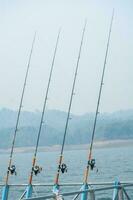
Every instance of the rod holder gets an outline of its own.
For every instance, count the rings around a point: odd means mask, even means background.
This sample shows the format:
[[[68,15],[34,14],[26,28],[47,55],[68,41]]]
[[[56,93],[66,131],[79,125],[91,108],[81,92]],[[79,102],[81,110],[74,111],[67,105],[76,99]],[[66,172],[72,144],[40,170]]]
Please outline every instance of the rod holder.
[[[5,185],[3,188],[2,193],[2,200],[7,200],[8,198],[9,189],[9,185]]]
[[[33,188],[32,184],[29,184],[26,189],[26,199],[32,197]]]
[[[85,192],[81,194],[81,200],[87,200],[88,198],[88,192]],[[88,190],[88,184],[86,183],[82,185],[81,190],[81,191]]]
[[[114,185],[115,187],[113,192],[113,196],[112,200],[124,200],[123,190],[119,181],[115,181]]]
[[[55,195],[58,195],[59,193],[59,186],[60,185],[56,184],[53,186],[53,190],[52,190]]]

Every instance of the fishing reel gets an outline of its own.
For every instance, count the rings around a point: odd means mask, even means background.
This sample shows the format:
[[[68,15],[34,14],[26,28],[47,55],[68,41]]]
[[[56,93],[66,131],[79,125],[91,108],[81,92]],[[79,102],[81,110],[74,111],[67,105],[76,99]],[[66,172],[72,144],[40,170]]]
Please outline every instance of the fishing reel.
[[[88,168],[90,165],[90,169],[93,170],[96,166],[96,164],[95,159],[92,159],[88,161]]]
[[[33,167],[32,170],[34,172],[34,176],[35,174],[36,176],[42,171],[42,167],[40,167],[37,165]]]
[[[10,165],[12,166],[8,167],[8,173],[9,171],[11,175],[17,175],[16,168],[16,166],[14,165]]]
[[[59,171],[60,169],[62,173],[68,172],[67,171],[67,165],[65,163],[61,163],[63,164],[59,165]]]

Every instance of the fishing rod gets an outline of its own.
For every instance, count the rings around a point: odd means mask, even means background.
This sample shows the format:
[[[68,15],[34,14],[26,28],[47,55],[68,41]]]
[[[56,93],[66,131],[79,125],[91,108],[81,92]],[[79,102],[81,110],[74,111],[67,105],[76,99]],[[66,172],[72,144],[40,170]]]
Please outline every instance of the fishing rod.
[[[9,176],[15,174],[16,176],[16,166],[12,164],[12,162],[14,150],[15,143],[18,130],[18,128],[20,117],[22,106],[24,96],[25,92],[26,85],[29,71],[32,55],[35,42],[36,37],[36,33],[35,31],[34,37],[32,43],[31,49],[28,62],[27,68],[25,76],[24,83],[22,91],[22,93],[19,106],[17,117],[14,133],[12,143],[11,150],[10,154],[8,167],[5,181],[5,187],[8,186]],[[2,200],[6,200],[8,197],[8,189],[4,188],[3,193]]]
[[[85,23],[83,29],[81,41],[79,51],[76,67],[75,72],[74,79],[73,81],[71,94],[70,99],[67,115],[65,127],[63,138],[63,140],[60,154],[59,159],[58,165],[57,172],[55,180],[54,184],[55,183],[53,190],[53,191],[57,191],[59,188],[59,180],[60,172],[62,172],[63,173],[67,171],[67,167],[65,163],[62,163],[63,159],[63,155],[65,142],[68,126],[70,117],[70,113],[73,99],[75,86],[77,74],[79,66],[79,64],[81,53],[83,41],[86,27],[86,23],[87,23],[85,19]]]
[[[90,170],[94,170],[93,169],[95,166],[95,159],[92,159],[92,154],[94,139],[97,122],[97,118],[99,113],[99,108],[101,97],[103,85],[105,83],[103,83],[105,72],[107,60],[109,47],[111,34],[113,22],[114,16],[114,10],[113,10],[109,31],[108,39],[107,41],[107,45],[106,49],[104,62],[102,74],[100,85],[100,87],[99,91],[97,104],[96,109],[94,121],[92,132],[91,142],[89,150],[87,165],[85,172],[84,179],[84,184],[87,184]]]
[[[32,55],[35,42],[36,36],[36,32],[33,39],[33,40],[31,49],[28,63],[25,77],[24,82],[23,88],[22,90],[22,94],[19,107],[17,118],[15,129],[14,135],[13,138],[11,150],[10,155],[9,163],[8,167],[6,180],[6,184],[8,184],[8,180],[9,176],[10,173],[8,172],[12,172],[10,170],[12,163],[12,159],[14,151],[15,142],[18,129],[19,122],[22,106],[23,100],[26,86],[28,75],[30,66],[31,60]]]
[[[61,30],[59,30],[57,38],[53,56],[52,63],[49,76],[46,92],[45,96],[44,101],[42,112],[39,128],[38,132],[36,145],[34,154],[32,162],[32,167],[29,179],[29,184],[27,189],[26,198],[31,197],[32,193],[32,183],[33,175],[36,175],[41,172],[42,168],[37,165],[36,166],[36,161],[38,149],[40,137],[43,123],[44,123],[44,116],[46,108],[48,96],[51,80],[54,67],[55,59],[57,51],[58,43],[59,43],[60,33]]]

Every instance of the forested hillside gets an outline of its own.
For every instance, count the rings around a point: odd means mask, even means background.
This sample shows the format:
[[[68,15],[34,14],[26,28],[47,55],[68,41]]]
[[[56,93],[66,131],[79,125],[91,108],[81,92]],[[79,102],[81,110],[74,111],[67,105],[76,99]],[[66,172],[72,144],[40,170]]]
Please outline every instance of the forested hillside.
[[[113,113],[104,113],[99,115],[97,125],[95,137],[96,140],[103,140],[126,139],[133,139],[133,110],[128,110],[126,111],[121,111]],[[67,114],[64,112],[56,110],[48,110],[46,113],[44,123],[42,130],[40,141],[40,146],[47,145],[52,145],[61,144],[64,131],[64,128]],[[86,113],[88,114],[77,116],[72,114],[68,129],[68,133],[66,141],[66,144],[87,144],[90,140],[91,133],[93,125],[94,117],[94,113]],[[39,112],[22,112],[20,120],[19,128],[16,141],[16,147],[33,146],[35,145],[40,121],[41,113]],[[12,138],[14,131],[15,121],[16,123],[17,112],[7,109],[0,109],[0,137],[1,135],[0,144],[0,148],[9,148],[11,145]]]

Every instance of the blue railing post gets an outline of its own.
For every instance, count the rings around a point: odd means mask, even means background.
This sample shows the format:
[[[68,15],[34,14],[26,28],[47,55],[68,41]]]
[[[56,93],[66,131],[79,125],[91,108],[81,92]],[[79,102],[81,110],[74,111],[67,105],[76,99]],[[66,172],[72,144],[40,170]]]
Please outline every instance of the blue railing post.
[[[32,196],[33,188],[32,184],[29,184],[26,189],[26,196],[25,194],[26,198],[26,199],[31,197]]]
[[[118,198],[118,194],[120,183],[119,181],[115,181],[114,185],[115,187],[113,192],[113,196],[112,200],[117,200]]]
[[[88,198],[88,192],[85,192],[81,194],[81,200],[87,200]],[[88,190],[88,184],[86,183],[87,184],[83,184],[81,188],[81,190],[84,190],[82,191],[87,190]]]
[[[2,191],[2,200],[7,200],[8,198],[9,189],[9,185],[5,185]]]
[[[56,183],[53,187],[53,193],[57,195],[59,194],[59,185],[57,184]]]

